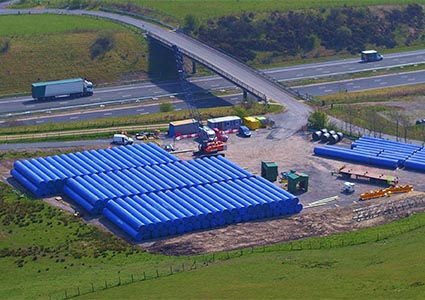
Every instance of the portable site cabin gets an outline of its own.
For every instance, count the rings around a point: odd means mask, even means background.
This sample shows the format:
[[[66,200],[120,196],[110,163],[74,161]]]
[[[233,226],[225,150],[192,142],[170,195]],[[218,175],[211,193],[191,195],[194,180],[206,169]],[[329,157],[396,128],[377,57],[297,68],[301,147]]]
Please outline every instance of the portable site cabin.
[[[198,122],[194,119],[188,119],[186,120],[185,120],[170,122],[169,125],[168,135],[171,137],[181,135],[193,134],[198,133]]]
[[[259,122],[260,128],[266,128],[268,124],[268,118],[263,116],[259,116],[261,117],[255,117]]]
[[[227,117],[222,117],[209,119],[207,120],[208,124],[208,127],[213,128],[217,128],[224,131],[231,129],[238,129],[241,124],[242,126],[242,122],[240,117],[236,116],[225,116]]]
[[[244,117],[243,122],[243,124],[249,128],[249,129],[254,130],[255,130],[261,127],[261,123],[260,122],[257,118],[253,117]]]

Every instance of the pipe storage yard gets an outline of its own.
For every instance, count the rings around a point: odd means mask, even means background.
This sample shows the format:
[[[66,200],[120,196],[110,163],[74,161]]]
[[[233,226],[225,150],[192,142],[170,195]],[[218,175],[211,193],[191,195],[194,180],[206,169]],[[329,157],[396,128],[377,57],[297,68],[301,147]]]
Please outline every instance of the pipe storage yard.
[[[303,209],[298,198],[261,177],[255,176],[222,156],[185,161],[177,158],[153,143],[138,145],[116,147],[104,150],[93,150],[20,161],[16,161],[11,172],[12,176],[37,197],[56,195],[64,193],[90,214],[95,215],[102,214],[136,241],[178,234],[230,224],[276,216],[298,213]]]
[[[351,144],[351,149],[328,145],[324,146],[317,146],[313,149],[315,154],[366,164],[395,169],[398,168],[405,168],[418,171],[425,171],[425,148],[421,146],[385,140],[371,137],[363,136]]]

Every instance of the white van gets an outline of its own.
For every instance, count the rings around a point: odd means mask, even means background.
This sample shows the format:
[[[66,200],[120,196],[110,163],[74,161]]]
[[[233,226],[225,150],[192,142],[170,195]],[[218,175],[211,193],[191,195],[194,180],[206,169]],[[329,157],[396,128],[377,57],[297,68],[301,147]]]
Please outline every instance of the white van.
[[[126,135],[122,134],[114,134],[112,143],[118,145],[130,145],[134,143],[134,140]]]

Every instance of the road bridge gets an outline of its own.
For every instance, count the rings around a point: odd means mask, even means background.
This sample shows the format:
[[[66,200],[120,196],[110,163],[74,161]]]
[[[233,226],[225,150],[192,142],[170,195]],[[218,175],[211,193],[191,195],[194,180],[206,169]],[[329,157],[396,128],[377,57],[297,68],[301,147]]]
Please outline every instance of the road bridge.
[[[308,115],[311,110],[308,106],[299,101],[292,95],[274,80],[263,73],[255,70],[231,57],[180,32],[163,28],[154,24],[130,16],[101,11],[71,10],[47,9],[31,9],[19,10],[1,9],[0,14],[38,14],[45,13],[64,14],[81,15],[105,18],[131,25],[143,30],[148,35],[168,46],[176,45],[183,54],[195,60],[239,86],[244,90],[262,99],[273,100],[285,106],[287,110],[285,113],[274,117],[275,124],[276,128],[270,133],[270,138],[284,139],[290,136],[295,132],[301,129],[307,122]]]

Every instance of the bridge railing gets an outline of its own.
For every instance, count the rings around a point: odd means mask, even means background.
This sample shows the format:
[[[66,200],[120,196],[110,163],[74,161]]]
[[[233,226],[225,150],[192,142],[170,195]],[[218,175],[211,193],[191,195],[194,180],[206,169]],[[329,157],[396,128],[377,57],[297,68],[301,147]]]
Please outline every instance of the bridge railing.
[[[195,54],[184,49],[180,48],[180,52],[201,64],[224,77],[228,80],[250,93],[259,98],[266,101],[267,99],[265,94],[250,86],[246,84],[234,76],[223,70],[199,56]],[[151,32],[147,32],[147,34],[156,40],[169,47],[173,45],[167,40],[162,38],[162,37]],[[198,41],[196,42],[203,45],[201,46],[206,46]],[[195,39],[192,40],[196,41]]]
[[[274,85],[283,91],[295,97],[299,97],[304,98],[302,94],[295,90],[280,83],[274,78],[266,74],[265,72],[254,69],[225,52],[220,49],[207,44],[187,35],[181,30],[159,20],[139,14],[125,11],[107,8],[101,8],[103,11],[128,15],[139,18],[148,22],[155,23],[173,30],[178,34],[190,41],[210,50],[224,58],[231,60],[247,71],[260,76],[270,82],[274,83]],[[246,84],[242,81],[199,56],[180,47],[180,52],[189,57],[202,64],[216,73],[221,75],[236,85],[257,97],[266,101],[268,101],[267,96],[263,93],[252,87]],[[158,35],[148,31],[145,33],[170,48],[172,43]]]

